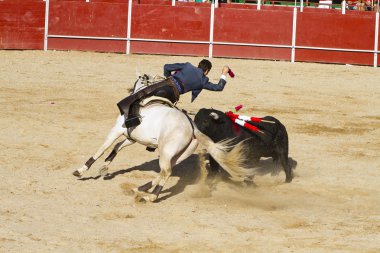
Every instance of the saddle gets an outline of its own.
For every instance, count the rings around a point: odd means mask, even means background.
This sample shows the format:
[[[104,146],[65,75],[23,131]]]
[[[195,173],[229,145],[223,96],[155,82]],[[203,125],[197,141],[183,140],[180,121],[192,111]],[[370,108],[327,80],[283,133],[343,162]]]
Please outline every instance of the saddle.
[[[176,107],[169,99],[162,97],[156,96],[152,96],[147,98],[146,98],[140,101],[140,104],[139,102],[140,107],[144,107],[149,105],[159,103],[159,104],[163,104],[167,105],[171,107]]]
[[[137,115],[137,117],[139,117],[141,108],[143,108],[153,104],[161,104],[166,105],[173,108],[177,108],[178,109],[173,102],[168,99],[164,97],[155,96],[151,96],[141,100],[137,103],[135,103],[131,109],[131,111],[133,115]]]
[[[120,111],[121,115],[129,115],[129,111],[132,104],[139,104],[139,102],[150,97],[154,96],[161,97],[165,98],[169,100],[173,103],[177,102],[179,98],[179,93],[175,85],[172,80],[169,78],[162,81],[149,85],[135,93],[127,97],[120,101],[117,105]]]

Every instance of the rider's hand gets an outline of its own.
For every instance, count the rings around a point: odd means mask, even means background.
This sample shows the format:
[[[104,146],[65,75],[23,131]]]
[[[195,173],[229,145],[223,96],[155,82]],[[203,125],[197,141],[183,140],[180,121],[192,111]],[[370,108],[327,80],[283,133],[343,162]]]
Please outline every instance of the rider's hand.
[[[226,76],[229,70],[229,67],[228,66],[224,66],[222,70],[222,74]]]

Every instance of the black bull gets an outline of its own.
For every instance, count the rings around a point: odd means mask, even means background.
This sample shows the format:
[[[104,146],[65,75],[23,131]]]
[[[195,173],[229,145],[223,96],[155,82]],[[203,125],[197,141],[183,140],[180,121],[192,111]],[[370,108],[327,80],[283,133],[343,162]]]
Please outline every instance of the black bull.
[[[251,131],[232,122],[223,112],[213,109],[208,109],[202,108],[195,116],[194,121],[199,130],[211,138],[215,142],[216,142],[230,138],[235,138],[235,144],[245,140],[245,142],[247,153],[247,166],[250,167],[257,165],[261,157],[272,157],[273,161],[276,162],[280,161],[286,175],[286,182],[291,182],[293,178],[292,166],[288,154],[288,135],[285,127],[280,121],[273,117],[267,116],[262,119],[274,122],[276,123],[268,123],[262,122],[261,123],[251,123],[265,133],[264,134]],[[219,165],[210,157],[210,162],[211,172],[218,171]]]

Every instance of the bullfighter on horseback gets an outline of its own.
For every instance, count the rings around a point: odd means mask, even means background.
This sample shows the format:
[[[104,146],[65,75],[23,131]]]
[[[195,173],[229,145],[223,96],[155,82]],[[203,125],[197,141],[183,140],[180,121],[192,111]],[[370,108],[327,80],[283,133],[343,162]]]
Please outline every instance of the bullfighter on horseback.
[[[74,176],[81,177],[104,153],[121,135],[126,136],[122,140],[115,144],[111,152],[106,158],[103,165],[99,170],[99,176],[106,176],[109,166],[120,150],[127,146],[137,143],[144,145],[150,151],[158,149],[159,155],[159,162],[160,172],[156,178],[140,186],[133,189],[137,201],[156,201],[166,182],[171,175],[173,166],[183,161],[193,154],[199,144],[202,148],[201,155],[207,153],[236,181],[242,181],[253,176],[255,171],[244,167],[242,162],[245,156],[244,151],[243,142],[232,146],[232,140],[226,140],[216,143],[206,135],[199,130],[191,118],[177,108],[165,102],[169,99],[159,99],[149,96],[153,94],[157,94],[162,91],[167,92],[167,91],[179,94],[190,90],[186,89],[185,84],[183,89],[171,89],[171,81],[176,85],[174,77],[170,77],[165,80],[170,80],[169,84],[160,82],[147,86],[150,78],[148,75],[140,75],[135,83],[131,97],[155,85],[160,84],[160,86],[143,93],[137,97],[133,98],[132,102],[138,104],[140,108],[138,112],[142,120],[140,124],[132,128],[125,125],[125,114],[118,115],[115,123],[104,142],[92,156],[79,168],[72,172]],[[218,90],[222,90],[227,82],[222,78],[221,84]],[[169,74],[172,72],[169,64],[165,66]],[[202,90],[204,86],[198,84],[197,89]],[[206,80],[205,86],[212,85]],[[228,71],[228,67],[224,67],[222,71]],[[185,63],[183,69],[187,66]]]
[[[125,98],[117,104],[121,114],[125,116],[125,126],[126,128],[138,126],[141,122],[141,121],[134,107],[141,99],[151,96],[157,96],[169,99],[172,103],[176,103],[179,99],[180,95],[192,91],[192,96],[191,101],[192,103],[204,88],[211,91],[222,91],[226,84],[226,76],[230,70],[228,66],[224,66],[222,70],[222,74],[217,85],[210,82],[207,76],[212,67],[211,62],[205,59],[201,60],[199,63],[197,68],[190,63],[186,63],[164,64],[164,75],[166,79],[145,88]]]

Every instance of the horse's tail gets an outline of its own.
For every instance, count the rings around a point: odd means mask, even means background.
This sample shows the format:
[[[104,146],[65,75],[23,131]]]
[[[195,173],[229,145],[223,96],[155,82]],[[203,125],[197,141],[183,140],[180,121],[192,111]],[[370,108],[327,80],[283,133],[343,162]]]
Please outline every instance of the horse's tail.
[[[242,141],[236,145],[233,144],[234,139],[229,139],[225,140],[215,143],[207,136],[195,128],[194,130],[194,134],[200,144],[204,146],[209,154],[213,157],[224,170],[230,174],[232,180],[237,181],[244,181],[245,178],[255,175],[255,170],[244,167],[245,162],[245,158],[244,153],[245,149]]]

